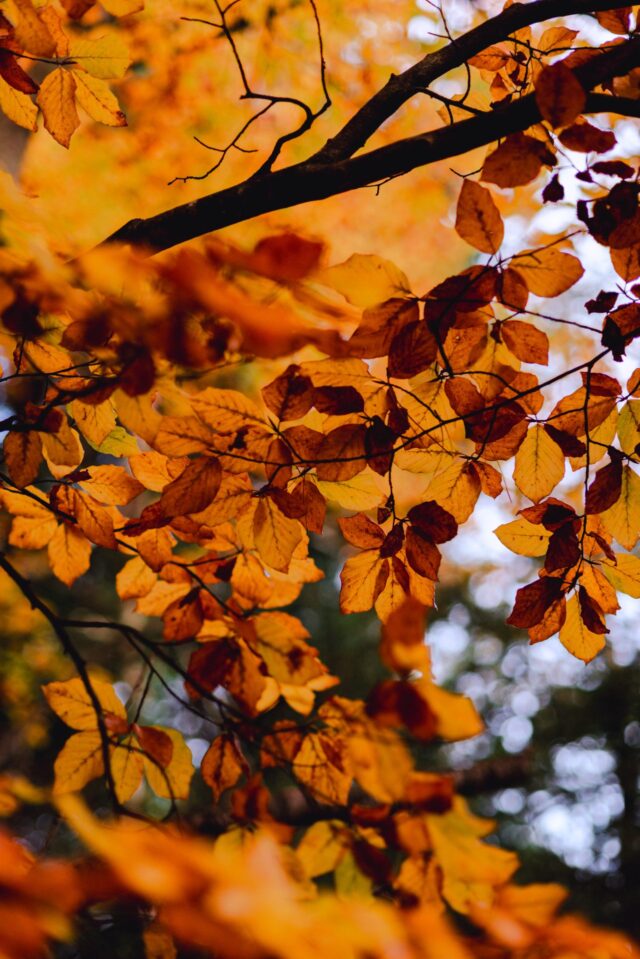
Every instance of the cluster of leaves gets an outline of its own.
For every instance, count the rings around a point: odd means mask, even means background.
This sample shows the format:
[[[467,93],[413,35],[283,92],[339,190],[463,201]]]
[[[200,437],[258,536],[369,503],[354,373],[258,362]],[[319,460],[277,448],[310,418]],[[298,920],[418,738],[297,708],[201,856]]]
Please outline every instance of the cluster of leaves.
[[[71,24],[93,7],[93,3],[71,1],[63,4],[63,11],[49,5],[37,9],[30,0],[13,0],[7,11],[0,14],[0,108],[9,119],[28,130],[36,130],[39,113],[49,133],[63,146],[68,147],[72,136],[81,122],[76,108],[80,107],[93,120],[111,126],[126,126],[126,120],[107,81],[123,77],[130,63],[126,46],[117,34],[105,35],[104,29],[73,31],[62,16],[66,12]],[[119,17],[140,9],[141,4],[127,0],[112,0],[104,4],[105,9]],[[25,60],[30,63],[39,62],[53,67],[39,85],[21,65]]]
[[[470,59],[496,102],[534,104],[540,116],[490,149],[477,179],[464,178],[457,203],[456,233],[486,258],[417,296],[399,268],[381,257],[357,255],[327,268],[325,244],[289,232],[265,237],[251,252],[213,240],[156,260],[128,248],[105,245],[71,264],[12,248],[10,226],[0,253],[1,342],[13,409],[5,418],[0,500],[12,523],[0,567],[49,623],[78,675],[43,687],[48,704],[72,732],[54,763],[53,801],[102,866],[34,863],[8,838],[1,880],[12,922],[1,924],[0,946],[12,958],[39,953],[48,936],[67,936],[69,916],[95,902],[133,895],[156,908],[160,925],[149,927],[149,955],[164,935],[223,956],[343,956],[634,956],[630,943],[554,913],[565,895],[557,886],[512,886],[517,857],[481,840],[492,829],[455,795],[452,777],[416,768],[410,744],[473,737],[483,726],[470,700],[435,685],[424,640],[426,612],[435,602],[444,548],[473,517],[481,496],[516,500],[517,517],[497,528],[498,539],[517,555],[542,559],[536,580],[520,589],[508,621],[539,643],[556,634],[571,653],[587,662],[601,650],[620,592],[640,598],[640,560],[633,552],[640,535],[640,370],[613,375],[640,332],[640,190],[628,161],[598,159],[617,145],[615,134],[583,119],[598,95],[634,101],[635,73],[617,79],[618,54],[633,38],[592,49],[564,26],[533,35],[528,27]],[[115,118],[105,80],[126,63],[114,40],[67,39],[56,11],[14,0],[3,28],[2,83],[35,123],[20,55],[59,59],[37,93],[46,128],[66,146],[76,124],[74,96],[93,118],[84,88]],[[562,162],[566,148],[589,160],[577,177],[577,223],[610,254],[620,280],[617,291],[602,290],[585,305],[587,316],[605,317],[597,327],[553,316],[539,303],[570,291],[585,272],[569,233],[503,256],[505,195],[494,191],[522,187]],[[302,621],[285,610],[322,575],[309,552],[310,536],[322,534],[328,508],[335,512],[349,552],[341,573],[340,608],[345,615],[374,609],[383,624],[379,654],[390,675],[361,701],[340,696]],[[198,769],[217,810],[215,843],[125,818],[106,827],[73,794],[102,777],[117,812],[139,814],[145,788],[174,808],[187,797],[194,772],[190,750],[179,730],[144,722],[145,697],[151,683],[211,725],[213,737]],[[68,588],[87,572],[97,550],[120,559],[115,590],[139,618],[72,618],[44,603],[20,552],[46,550],[51,573]],[[134,655],[141,675],[128,709],[81,655],[76,636],[87,629],[104,634]],[[584,355],[545,376],[531,369],[548,366],[555,322],[582,336]],[[597,16],[604,27],[629,36],[635,12],[623,8]],[[544,200],[561,203],[564,191],[556,172],[545,183]],[[92,4],[64,4],[70,18],[95,15]],[[472,933],[457,932],[445,913],[466,917]],[[314,880],[329,876],[334,894],[318,895]],[[109,13],[129,14],[131,4],[109,2]],[[8,209],[21,205],[0,180]],[[283,780],[299,805],[282,802]],[[161,639],[143,619],[161,621]],[[464,97],[449,110],[470,109]]]

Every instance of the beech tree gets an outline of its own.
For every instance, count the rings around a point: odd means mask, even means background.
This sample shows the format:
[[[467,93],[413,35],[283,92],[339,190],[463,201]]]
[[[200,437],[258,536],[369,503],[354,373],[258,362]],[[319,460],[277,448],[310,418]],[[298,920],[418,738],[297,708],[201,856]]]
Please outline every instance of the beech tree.
[[[636,119],[640,114],[640,7],[596,0],[434,5],[328,0],[288,3],[137,0],[4,0],[0,9],[0,109],[26,131],[19,184],[0,178],[0,300],[4,401],[0,498],[7,532],[0,558],[8,614],[6,632],[17,653],[2,677],[16,746],[0,783],[0,805],[10,827],[0,835],[0,955],[18,959],[83,948],[81,930],[98,916],[136,916],[140,956],[177,956],[416,959],[634,957],[629,939],[558,911],[567,892],[556,883],[521,885],[516,854],[486,839],[493,824],[472,814],[452,775],[429,768],[418,745],[477,736],[483,723],[470,699],[433,682],[427,621],[442,577],[452,579],[468,535],[497,538],[518,560],[510,625],[588,662],[604,651],[622,595],[640,599],[640,371],[633,356],[640,325],[640,221]],[[374,609],[380,621],[379,656],[387,676],[361,700],[344,696],[292,604],[322,578],[313,550],[324,534],[344,553],[339,602],[344,616]],[[26,777],[23,759],[55,716],[61,745],[52,767]],[[21,830],[24,810],[53,809],[57,834],[33,855]],[[185,716],[207,730],[206,750],[195,758],[185,738]],[[505,515],[495,531],[477,522],[486,497]],[[43,631],[53,645],[37,655],[31,638]],[[40,681],[34,692],[20,676],[25,664]]]

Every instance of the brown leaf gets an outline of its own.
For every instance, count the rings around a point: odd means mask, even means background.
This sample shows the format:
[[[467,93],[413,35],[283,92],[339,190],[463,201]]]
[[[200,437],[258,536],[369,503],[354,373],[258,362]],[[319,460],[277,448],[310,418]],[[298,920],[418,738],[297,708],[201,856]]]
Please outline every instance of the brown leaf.
[[[585,120],[580,121],[566,128],[559,136],[561,143],[569,150],[586,153],[590,152],[603,153],[612,149],[617,144],[615,134],[611,131],[601,129]]]
[[[560,62],[543,68],[535,82],[535,95],[537,104],[543,117],[554,129],[569,126],[584,109],[586,102],[586,94],[580,82],[572,71],[564,63]]]
[[[547,146],[539,140],[521,133],[517,133],[506,137],[502,144],[485,159],[482,171],[482,179],[487,182],[491,182],[503,188],[524,185],[537,177],[543,165],[554,166],[557,159]]]
[[[348,341],[348,351],[350,355],[365,358],[374,358],[388,354],[392,340],[403,328],[419,320],[419,311],[416,301],[403,298],[394,298],[363,311],[361,323]]]
[[[549,607],[558,599],[562,591],[562,581],[555,577],[542,577],[536,581],[518,590],[514,607],[506,622],[510,625],[520,628],[527,628],[535,626],[540,623]]]
[[[620,498],[622,487],[622,461],[617,457],[607,465],[598,470],[594,479],[587,490],[585,500],[585,513],[590,514],[602,513],[613,505]]]
[[[241,776],[249,771],[248,764],[239,749],[233,736],[226,734],[222,734],[213,741],[203,758],[201,766],[202,777],[205,782],[212,790],[215,802],[219,801],[223,793],[237,783]]]
[[[423,535],[434,543],[443,543],[455,537],[459,526],[452,515],[435,501],[427,501],[411,508],[408,515],[410,521]]]
[[[311,407],[313,395],[310,378],[300,374],[298,366],[292,364],[274,380],[262,389],[262,395],[266,405],[276,416],[280,420],[296,420],[305,415]]]
[[[32,430],[17,432],[10,432],[5,436],[3,448],[4,457],[11,480],[21,489],[29,485],[36,479],[42,458],[42,444],[38,433]]]
[[[424,322],[412,322],[404,327],[393,339],[389,348],[388,369],[389,376],[400,379],[406,379],[416,375],[426,368],[435,360],[438,351],[437,340]]]
[[[406,553],[408,565],[420,575],[432,580],[437,580],[441,558],[441,554],[432,540],[428,538],[416,527],[410,527],[407,532],[406,539]]]
[[[217,458],[202,456],[189,462],[183,472],[163,489],[161,497],[154,505],[162,517],[168,519],[202,511],[211,503],[220,488],[221,478],[221,468]]]
[[[133,728],[142,750],[163,768],[169,767],[173,754],[173,742],[170,736],[162,730],[152,726],[140,726],[135,724]]]
[[[38,85],[22,68],[18,63],[15,55],[6,50],[2,49],[0,52],[0,76],[14,89],[28,95],[37,93],[38,89]]]
[[[346,424],[331,431],[324,438],[318,456],[319,461],[316,468],[318,479],[325,481],[338,481],[350,479],[362,471],[366,465],[365,436],[365,427],[361,424]]]
[[[458,201],[455,228],[460,237],[482,252],[491,254],[497,252],[502,242],[504,234],[504,226],[501,215],[489,190],[469,179],[465,179],[462,188]]]
[[[516,320],[510,320],[501,325],[500,332],[504,342],[515,356],[522,361],[544,365],[548,365],[549,343],[547,335],[532,324]]]
[[[362,512],[354,516],[338,518],[338,523],[344,537],[350,544],[363,549],[378,549],[384,541],[384,534],[381,528]]]
[[[199,596],[199,587],[169,605],[163,614],[163,637],[168,642],[178,642],[194,638],[202,627],[204,619],[204,615]]]

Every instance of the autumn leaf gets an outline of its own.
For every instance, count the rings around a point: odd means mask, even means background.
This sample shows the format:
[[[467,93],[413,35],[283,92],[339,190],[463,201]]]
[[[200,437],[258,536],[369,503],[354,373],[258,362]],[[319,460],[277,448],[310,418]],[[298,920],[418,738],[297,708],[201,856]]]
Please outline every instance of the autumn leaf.
[[[461,237],[481,252],[490,253],[496,253],[501,245],[504,234],[504,227],[500,213],[491,195],[490,191],[471,180],[465,178],[458,202],[456,220],[456,230]]]
[[[95,730],[97,726],[95,709],[84,684],[80,677],[62,682],[52,682],[42,688],[49,705],[64,722],[73,729],[84,731]],[[126,721],[126,713],[124,707],[114,691],[112,685],[96,680],[90,680],[97,702],[107,714]]]
[[[232,737],[222,734],[215,739],[203,757],[201,768],[201,773],[205,782],[212,790],[215,801],[219,801],[222,794],[228,789],[235,785],[241,776],[248,771],[248,766]]]
[[[513,477],[520,491],[534,502],[538,502],[548,496],[563,478],[565,470],[565,459],[561,449],[540,425],[534,425],[529,429],[523,442],[516,453]]]
[[[73,73],[62,68],[58,68],[46,76],[40,87],[37,98],[37,102],[42,112],[46,128],[61,145],[68,148],[72,135],[80,123],[75,104],[76,82]]]
[[[535,82],[535,94],[537,104],[543,117],[554,128],[565,127],[574,121],[585,108],[586,100],[586,94],[580,82],[572,71],[562,61],[543,68]]]

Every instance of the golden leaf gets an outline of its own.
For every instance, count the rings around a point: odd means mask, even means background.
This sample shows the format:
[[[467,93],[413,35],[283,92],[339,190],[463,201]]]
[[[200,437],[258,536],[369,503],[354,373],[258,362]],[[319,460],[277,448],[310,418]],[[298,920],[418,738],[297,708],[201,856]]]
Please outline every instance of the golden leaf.
[[[513,477],[520,491],[535,503],[549,495],[564,476],[565,466],[564,454],[556,442],[548,435],[543,426],[535,425],[529,428],[524,440],[516,453]]]
[[[234,390],[218,389],[210,387],[203,390],[194,396],[191,403],[193,410],[200,419],[216,433],[232,433],[246,426],[254,424],[264,425],[265,421],[255,404],[241,393]]]
[[[409,292],[409,282],[405,274],[388,260],[373,255],[353,254],[344,262],[321,271],[315,275],[318,281],[340,292],[349,302],[361,307],[369,307]]]
[[[53,790],[54,794],[59,794],[79,791],[89,782],[105,773],[102,752],[102,743],[100,735],[97,731],[90,730],[76,733],[67,740],[56,758],[54,765],[54,773],[55,777]]]
[[[127,126],[126,118],[120,107],[118,101],[105,81],[83,71],[73,71],[76,84],[76,101],[94,121],[110,126],[118,127]]]
[[[119,745],[110,748],[110,766],[116,795],[119,802],[124,803],[128,801],[138,789],[142,781],[143,767],[143,756],[136,746],[132,736],[127,736]]]
[[[99,446],[116,426],[115,414],[109,400],[96,405],[86,403],[81,400],[74,400],[68,405],[68,409],[81,433],[93,446]]]
[[[352,779],[346,754],[346,744],[340,738],[323,733],[309,733],[304,739],[294,759],[293,771],[299,781],[307,787],[318,801],[327,804],[334,803],[343,804],[347,801]]]
[[[177,730],[165,727],[157,727],[169,737],[173,745],[172,755],[169,764],[165,767],[160,766],[157,762],[153,762],[146,754],[143,758],[144,772],[150,787],[158,797],[175,800],[183,800],[188,798],[190,785],[194,770],[191,752],[181,733]]]
[[[80,123],[75,104],[75,97],[76,83],[72,72],[62,68],[57,68],[45,77],[40,87],[37,97],[37,102],[42,112],[45,126],[54,139],[64,147],[68,148],[72,136]]]
[[[389,560],[381,558],[378,550],[366,550],[346,560],[340,576],[342,585],[340,596],[340,608],[343,613],[365,612],[371,608],[383,589],[389,574]]]
[[[636,556],[627,554],[617,554],[615,564],[608,562],[603,564],[602,571],[613,587],[635,598],[640,598],[640,558]]]
[[[79,485],[95,500],[101,503],[111,505],[126,505],[137,496],[144,491],[145,487],[122,467],[115,465],[100,465],[89,468],[90,479],[80,481]]]
[[[38,108],[29,95],[17,90],[0,77],[0,110],[11,120],[18,125],[30,131],[35,131],[37,127]]]
[[[602,523],[605,529],[627,550],[633,549],[640,535],[640,478],[630,466],[625,465],[622,470],[622,485],[619,499],[601,515]]]
[[[69,45],[69,57],[92,76],[101,79],[117,79],[124,75],[130,63],[130,56],[125,42],[116,33],[96,39],[74,38]]]
[[[286,517],[278,508],[270,497],[264,497],[259,500],[254,516],[253,525],[253,534],[256,548],[260,557],[267,565],[284,572],[288,570],[290,562],[296,547],[301,540],[304,532],[302,526],[297,520]]]
[[[82,731],[95,730],[97,726],[95,710],[84,684],[80,678],[75,678],[62,682],[53,682],[43,686],[43,692],[51,709],[71,728]],[[91,686],[104,713],[126,720],[126,710],[111,685],[92,678]]]
[[[576,657],[588,663],[605,647],[605,640],[603,634],[596,634],[587,629],[581,617],[578,595],[574,595],[567,600],[566,609],[566,620],[560,629],[559,636],[560,640],[566,649]]]
[[[85,536],[73,525],[63,521],[57,528],[49,540],[48,549],[48,557],[52,572],[65,585],[70,586],[89,569],[91,554],[91,545]]]

